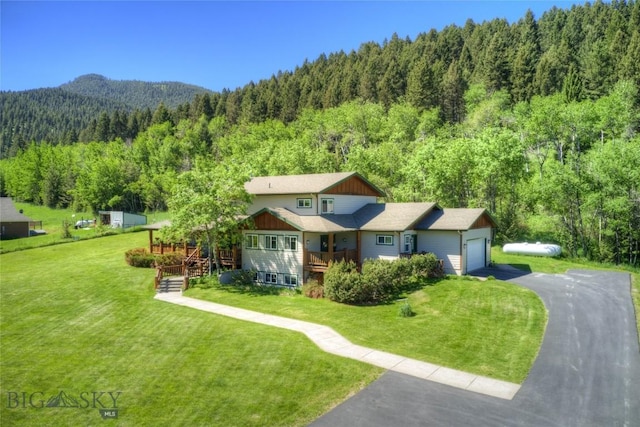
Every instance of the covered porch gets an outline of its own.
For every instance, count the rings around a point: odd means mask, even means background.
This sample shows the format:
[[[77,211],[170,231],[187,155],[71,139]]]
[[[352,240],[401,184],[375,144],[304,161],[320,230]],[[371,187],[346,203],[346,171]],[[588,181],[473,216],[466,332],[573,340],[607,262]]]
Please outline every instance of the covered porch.
[[[303,267],[305,271],[312,272],[324,272],[328,267],[330,262],[347,261],[354,261],[358,266],[360,265],[361,245],[361,235],[360,231],[351,231],[347,232],[326,233],[308,232],[304,232],[303,237],[304,242],[303,249]]]

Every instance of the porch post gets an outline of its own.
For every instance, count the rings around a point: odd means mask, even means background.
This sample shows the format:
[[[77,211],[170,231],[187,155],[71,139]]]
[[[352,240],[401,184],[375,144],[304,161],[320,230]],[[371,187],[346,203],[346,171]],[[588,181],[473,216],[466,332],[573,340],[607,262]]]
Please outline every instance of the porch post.
[[[151,229],[149,229],[149,252],[152,253],[153,253],[153,230]]]
[[[302,236],[302,243],[301,241],[303,248],[303,266],[308,264],[309,260],[308,259],[308,250],[306,241],[305,237],[305,233],[303,231]]]
[[[328,238],[328,255],[330,263],[332,260],[333,262],[334,252],[333,248],[334,246],[334,235],[333,233],[329,233]]]
[[[357,236],[356,241],[356,250],[357,254],[356,255],[357,259],[356,261],[357,265],[360,265],[361,263],[361,232],[359,229],[356,233]]]

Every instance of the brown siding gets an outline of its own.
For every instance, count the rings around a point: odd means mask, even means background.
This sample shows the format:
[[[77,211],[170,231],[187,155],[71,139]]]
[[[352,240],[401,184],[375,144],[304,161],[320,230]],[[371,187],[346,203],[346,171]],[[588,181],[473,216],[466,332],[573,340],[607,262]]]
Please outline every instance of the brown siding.
[[[494,227],[493,221],[485,214],[484,214],[479,218],[478,218],[470,228],[471,229],[488,228]]]
[[[14,238],[29,237],[29,222],[1,222],[0,235],[3,238]]]
[[[276,230],[297,231],[297,229],[285,222],[266,212],[265,212],[254,218],[255,228],[258,230]]]
[[[375,196],[380,197],[384,196],[366,182],[357,176],[353,176],[322,193],[325,194],[358,195]]]

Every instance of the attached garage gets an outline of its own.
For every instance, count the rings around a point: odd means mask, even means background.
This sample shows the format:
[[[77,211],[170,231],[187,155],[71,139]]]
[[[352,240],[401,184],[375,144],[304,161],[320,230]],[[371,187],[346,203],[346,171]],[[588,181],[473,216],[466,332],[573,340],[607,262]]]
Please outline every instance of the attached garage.
[[[418,252],[431,252],[444,261],[444,267],[447,274],[463,275],[486,266],[491,262],[491,242],[494,230],[497,225],[492,216],[484,209],[441,209],[436,209],[416,226],[418,233]]]

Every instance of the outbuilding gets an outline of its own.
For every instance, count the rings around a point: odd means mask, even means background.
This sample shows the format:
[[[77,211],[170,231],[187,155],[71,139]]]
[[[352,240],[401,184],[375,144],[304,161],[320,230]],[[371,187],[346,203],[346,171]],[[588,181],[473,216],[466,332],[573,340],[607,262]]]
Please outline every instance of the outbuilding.
[[[134,226],[145,225],[147,221],[146,215],[134,214],[121,211],[99,211],[99,216],[100,224],[114,228],[129,228]]]
[[[42,224],[42,221],[35,221],[23,214],[22,210],[18,211],[10,197],[0,197],[0,239],[6,239],[28,237],[30,234],[30,226],[34,226],[38,223]]]

